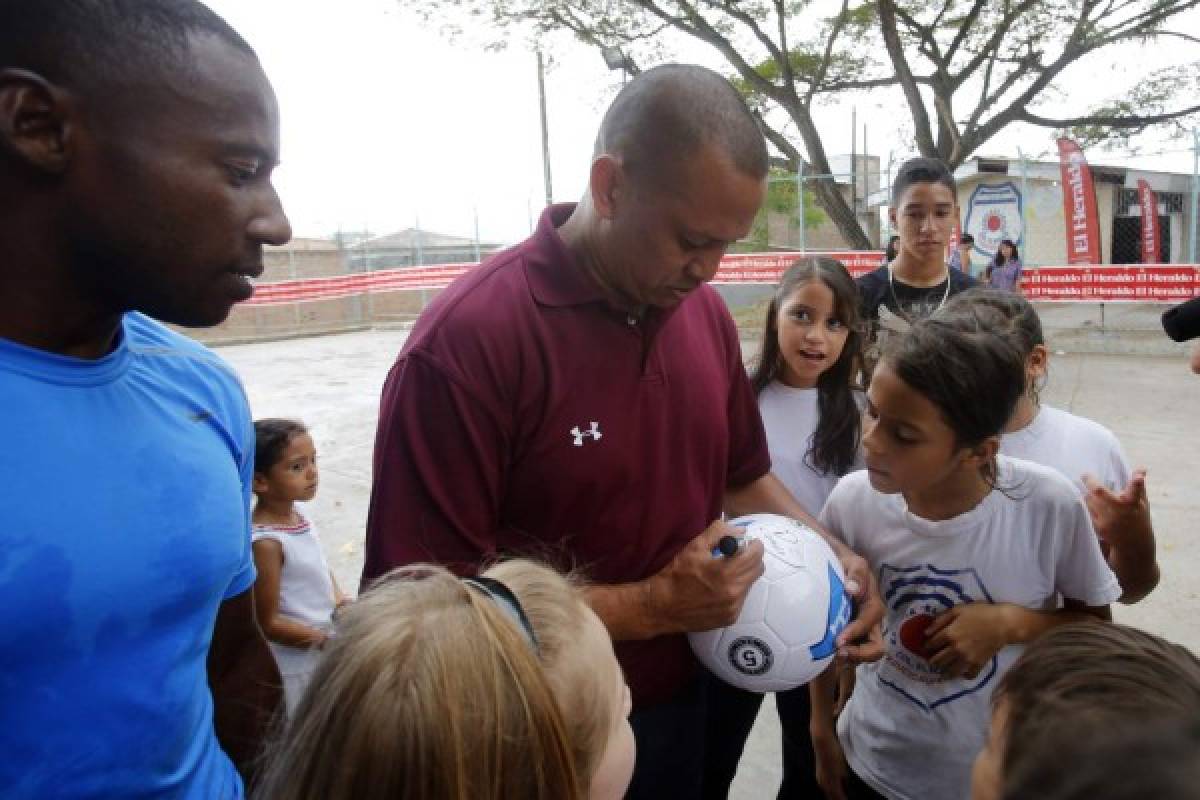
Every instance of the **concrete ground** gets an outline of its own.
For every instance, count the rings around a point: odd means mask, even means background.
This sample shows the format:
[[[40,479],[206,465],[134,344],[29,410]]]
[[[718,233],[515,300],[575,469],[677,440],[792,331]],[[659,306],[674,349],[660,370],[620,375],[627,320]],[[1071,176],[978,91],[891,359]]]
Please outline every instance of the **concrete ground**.
[[[1190,375],[1184,357],[1065,354],[1052,358],[1050,381],[1043,395],[1046,402],[1099,421],[1116,432],[1134,466],[1146,466],[1163,575],[1159,589],[1140,605],[1116,608],[1117,619],[1165,636],[1200,653],[1200,582],[1193,576],[1200,564],[1200,537],[1194,529],[1200,510],[1200,497],[1191,484],[1200,470],[1200,428],[1194,419],[1200,407],[1200,377]],[[371,455],[380,388],[407,332],[378,330],[331,336],[225,347],[218,350],[243,377],[255,416],[291,416],[310,425],[318,451],[323,480],[311,512],[319,525],[332,567],[345,589],[356,590],[362,559],[362,543],[370,483]],[[772,797],[779,781],[779,730],[772,703],[766,702],[752,734],[731,797],[744,800]]]

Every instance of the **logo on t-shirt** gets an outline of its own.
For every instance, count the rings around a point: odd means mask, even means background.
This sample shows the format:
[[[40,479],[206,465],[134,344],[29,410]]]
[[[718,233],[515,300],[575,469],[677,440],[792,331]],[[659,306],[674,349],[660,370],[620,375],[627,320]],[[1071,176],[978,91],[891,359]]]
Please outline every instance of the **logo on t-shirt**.
[[[936,654],[930,647],[926,632],[937,616],[955,606],[973,602],[993,602],[990,595],[974,568],[942,570],[932,565],[900,567],[884,564],[880,571],[881,592],[887,608],[883,633],[887,653],[877,673],[881,683],[925,710],[930,711],[979,690],[990,683],[997,671],[996,656],[973,678],[948,679],[928,661]]]
[[[894,313],[884,305],[881,305],[878,310],[880,328],[886,330],[897,333],[907,333],[911,328],[911,323]]]
[[[569,432],[573,439],[573,446],[578,447],[583,446],[584,439],[589,437],[594,441],[599,441],[602,437],[598,421],[591,421],[589,429],[582,429],[578,426],[573,427]]]

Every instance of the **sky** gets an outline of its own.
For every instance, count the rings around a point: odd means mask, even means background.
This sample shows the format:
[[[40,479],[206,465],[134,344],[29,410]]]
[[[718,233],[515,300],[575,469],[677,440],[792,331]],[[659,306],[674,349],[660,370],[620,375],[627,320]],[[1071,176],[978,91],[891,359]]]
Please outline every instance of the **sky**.
[[[469,237],[477,231],[484,242],[510,243],[526,236],[545,202],[535,54],[520,43],[498,52],[482,48],[483,33],[451,39],[415,19],[397,0],[205,0],[255,47],[280,101],[282,120],[282,160],[275,181],[297,236],[321,237],[344,231],[390,232],[411,227]],[[561,39],[547,44],[549,63],[545,74],[550,158],[554,201],[574,201],[584,192],[593,140],[603,112],[621,85],[621,74],[609,70],[596,50]],[[886,162],[913,155],[896,122],[897,96],[859,94],[853,101],[861,151],[864,125],[870,151]],[[987,144],[978,155],[1048,154],[1053,144],[1049,132],[1018,125]],[[822,107],[819,122],[829,154],[850,153],[851,103]],[[1191,172],[1191,142],[1160,141],[1146,149],[1165,154],[1134,159],[1143,168]],[[684,46],[679,57],[728,71],[719,57],[702,45]],[[1167,54],[1142,53],[1135,64],[1123,59],[1104,66],[1115,75],[1149,67]],[[1073,88],[1065,103],[1085,101],[1104,80]],[[1093,163],[1126,163],[1125,156],[1089,152]]]

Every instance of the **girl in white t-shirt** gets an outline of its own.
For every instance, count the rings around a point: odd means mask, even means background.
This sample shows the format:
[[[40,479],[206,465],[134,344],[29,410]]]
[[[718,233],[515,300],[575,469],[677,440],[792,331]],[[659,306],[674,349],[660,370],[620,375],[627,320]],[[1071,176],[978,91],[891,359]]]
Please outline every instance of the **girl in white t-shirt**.
[[[255,422],[256,442],[255,465],[252,488],[257,498],[252,517],[252,545],[257,574],[254,590],[257,617],[278,664],[283,681],[286,709],[291,716],[317,663],[321,649],[332,634],[334,610],[347,601],[328,567],[314,524],[297,508],[296,503],[313,500],[318,484],[316,453],[312,439],[302,422],[283,419],[263,419]]]
[[[1000,435],[1024,388],[1024,362],[1002,315],[987,307],[946,308],[889,341],[868,389],[863,428],[865,470],[849,474],[832,492],[820,517],[823,525],[871,563],[886,607],[883,629],[885,658],[858,668],[858,683],[834,729],[828,673],[812,684],[813,733],[819,780],[829,798],[887,797],[896,800],[961,800],[969,795],[971,763],[987,736],[990,692],[1025,644],[1042,632],[1068,622],[1103,618],[1121,590],[1102,556],[1085,507],[1069,482],[1051,469],[997,454]]]
[[[1145,597],[1157,585],[1159,578],[1154,533],[1146,494],[1145,469],[1131,470],[1116,436],[1100,423],[1039,402],[1039,385],[1047,377],[1049,357],[1040,320],[1034,307],[1023,297],[999,290],[975,289],[953,298],[947,306],[985,305],[1000,312],[1011,325],[1014,343],[1019,347],[1025,360],[1026,386],[1001,438],[1000,453],[1053,468],[1073,483],[1085,499],[1108,562],[1124,590],[1120,602],[1133,603]]]
[[[752,366],[751,380],[758,397],[772,463],[772,472],[810,513],[817,515],[841,476],[860,466],[860,412],[853,381],[861,353],[858,294],[852,277],[841,263],[829,257],[806,257],[785,271],[767,309],[760,354]],[[744,745],[762,702],[762,694],[740,690],[713,678],[709,694],[707,751],[704,783],[706,796],[724,798],[734,777]],[[807,686],[775,694],[782,735],[783,775],[780,797],[819,797],[809,733],[810,713]]]

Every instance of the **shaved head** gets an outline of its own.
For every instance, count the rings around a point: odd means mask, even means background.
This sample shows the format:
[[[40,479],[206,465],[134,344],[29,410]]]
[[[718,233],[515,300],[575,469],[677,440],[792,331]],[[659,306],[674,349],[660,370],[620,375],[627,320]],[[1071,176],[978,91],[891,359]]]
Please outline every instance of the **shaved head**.
[[[672,181],[679,166],[705,146],[712,146],[727,156],[740,172],[757,180],[768,173],[768,155],[762,132],[739,94],[725,78],[706,68],[690,65],[662,65],[639,74],[619,93],[604,117],[596,143],[596,155],[611,155],[619,158],[623,170],[635,181],[647,180],[659,187]]]
[[[186,96],[196,75],[188,38],[196,34],[213,36],[256,60],[253,49],[220,17],[197,0],[0,0],[0,69],[12,68],[30,71],[113,109],[116,103],[130,98],[116,112],[122,114],[145,105],[145,94],[165,83]]]

